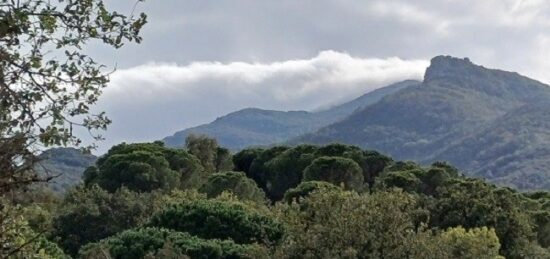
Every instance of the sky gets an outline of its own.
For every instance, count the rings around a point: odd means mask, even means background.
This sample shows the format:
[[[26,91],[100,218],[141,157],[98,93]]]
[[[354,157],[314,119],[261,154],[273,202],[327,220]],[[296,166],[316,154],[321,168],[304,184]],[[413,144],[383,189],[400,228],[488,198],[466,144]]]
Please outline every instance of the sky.
[[[493,68],[515,71],[546,83],[550,83],[550,0],[355,0],[281,0],[277,1],[237,0],[147,0],[136,5],[134,0],[107,0],[107,5],[123,13],[147,12],[149,22],[142,31],[143,44],[129,44],[117,51],[91,43],[87,51],[99,61],[116,70],[110,77],[111,81],[94,109],[106,111],[113,123],[103,135],[106,139],[98,144],[97,154],[101,154],[114,144],[122,142],[140,142],[161,139],[185,128],[209,122],[230,112],[249,107],[280,110],[312,110],[340,103],[386,85],[407,79],[421,79],[430,59],[439,54],[470,58],[474,63]]]

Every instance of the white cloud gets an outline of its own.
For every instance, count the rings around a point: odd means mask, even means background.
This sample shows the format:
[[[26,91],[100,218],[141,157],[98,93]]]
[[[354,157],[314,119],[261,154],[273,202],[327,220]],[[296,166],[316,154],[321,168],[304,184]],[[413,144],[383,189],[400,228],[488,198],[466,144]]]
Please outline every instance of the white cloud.
[[[408,79],[422,79],[424,71],[430,62],[423,60],[404,60],[394,57],[382,59],[353,57],[348,54],[329,50],[320,52],[317,56],[309,59],[299,59],[268,63],[226,62],[194,62],[188,65],[161,63],[153,63],[116,71],[111,77],[111,82],[100,100],[98,109],[106,110],[114,122],[106,134],[107,142],[101,143],[103,148],[121,141],[145,141],[163,137],[183,128],[207,122],[215,118],[236,110],[248,107],[283,110],[309,110],[355,98],[364,93],[397,81]]]

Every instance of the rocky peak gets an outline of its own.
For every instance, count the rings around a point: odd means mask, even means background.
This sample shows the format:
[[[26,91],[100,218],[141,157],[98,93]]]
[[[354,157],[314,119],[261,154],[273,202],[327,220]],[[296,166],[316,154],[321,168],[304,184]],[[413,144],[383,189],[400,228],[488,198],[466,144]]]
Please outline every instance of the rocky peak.
[[[449,56],[437,56],[432,58],[430,66],[427,68],[424,79],[426,81],[430,81],[435,79],[455,77],[458,76],[468,75],[474,72],[479,71],[481,67],[474,64],[467,58],[462,59]]]

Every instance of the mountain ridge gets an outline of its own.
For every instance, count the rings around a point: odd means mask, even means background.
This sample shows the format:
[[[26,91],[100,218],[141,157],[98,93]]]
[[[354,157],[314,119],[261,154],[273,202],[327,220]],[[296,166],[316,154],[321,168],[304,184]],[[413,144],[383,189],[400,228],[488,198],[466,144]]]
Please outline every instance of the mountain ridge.
[[[494,142],[503,140],[499,134],[504,134],[501,119],[513,124],[505,131],[512,135],[513,129],[522,129],[527,132],[526,136],[505,142],[519,150],[506,150],[516,153],[521,157],[533,157],[531,149],[543,150],[543,144],[550,145],[550,125],[533,126],[530,121],[544,121],[547,104],[550,100],[550,87],[539,82],[516,73],[487,68],[473,64],[469,59],[460,59],[447,56],[438,56],[433,59],[422,84],[414,86],[384,97],[380,101],[357,112],[343,120],[292,140],[291,144],[303,143],[324,144],[332,142],[342,142],[380,151],[402,160],[414,160],[428,163],[437,160],[447,160],[473,175],[492,179],[495,171],[502,170],[510,176],[505,180],[495,182],[519,187],[525,189],[543,189],[550,188],[550,174],[535,169],[528,163],[534,159],[517,157],[515,169],[493,166],[490,170],[482,166],[490,161],[502,161],[509,153],[484,148],[498,145]],[[525,185],[517,176],[515,180],[511,180],[512,174],[521,174],[533,176],[543,175],[544,181],[531,181]],[[544,159],[550,160],[550,153],[542,152],[542,158],[537,155],[536,162],[542,166]],[[543,132],[538,135],[538,143],[529,140],[529,131]],[[492,139],[493,142],[472,142],[471,138],[476,136],[481,139]],[[469,148],[460,152],[452,150],[463,145]],[[478,159],[470,154],[489,154]],[[533,116],[527,116],[521,108],[529,110]]]
[[[247,108],[233,112],[218,118],[212,122],[183,130],[163,139],[167,146],[174,147],[180,147],[184,145],[186,136],[190,134],[204,134],[216,138],[221,145],[233,150],[237,150],[251,146],[265,146],[280,143],[309,132],[314,131],[322,127],[338,121],[344,118],[359,108],[369,105],[378,101],[384,96],[398,91],[409,86],[420,83],[418,81],[410,80],[407,80],[374,90],[352,100],[330,108],[315,112],[299,111],[285,111],[267,110],[256,108]]]

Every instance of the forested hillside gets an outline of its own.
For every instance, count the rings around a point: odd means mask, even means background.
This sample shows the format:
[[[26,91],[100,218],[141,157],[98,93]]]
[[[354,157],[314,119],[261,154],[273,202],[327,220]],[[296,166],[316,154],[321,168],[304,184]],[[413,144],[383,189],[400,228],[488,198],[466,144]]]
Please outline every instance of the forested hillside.
[[[511,72],[485,68],[474,64],[468,60],[442,56],[433,58],[422,83],[384,97],[380,101],[357,112],[343,120],[313,133],[295,139],[292,143],[324,143],[339,142],[358,145],[364,148],[375,149],[390,154],[398,159],[414,160],[426,164],[439,160],[449,161],[470,175],[486,178],[490,181],[522,189],[550,189],[550,172],[547,168],[550,160],[550,124],[548,124],[548,109],[550,101],[550,87],[539,82]]]
[[[228,114],[217,119],[211,123],[187,129],[177,132],[172,136],[167,137],[163,140],[168,146],[175,147],[180,147],[184,145],[186,137],[191,134],[204,134],[215,138],[224,146],[232,150],[238,150],[252,146],[265,146],[284,142],[290,139],[316,130],[345,118],[356,110],[365,107],[378,101],[383,97],[396,92],[406,87],[420,83],[412,80],[408,80],[384,87],[365,94],[351,101],[326,109],[317,112],[295,111],[291,111],[285,112],[281,111],[265,110],[254,108],[245,109]]]
[[[32,237],[34,233],[44,233],[42,241],[33,245],[49,258],[268,258],[550,258],[550,194],[546,192],[521,193],[509,188],[501,188],[478,179],[470,178],[448,163],[437,161],[425,167],[411,161],[399,161],[376,151],[343,144],[284,146],[245,149],[233,155],[214,140],[203,136],[189,136],[183,149],[166,148],[161,142],[116,145],[85,171],[82,183],[58,199],[41,188],[15,194],[19,208],[5,203],[4,209],[17,208],[13,221],[26,229],[19,237],[21,241]]]

